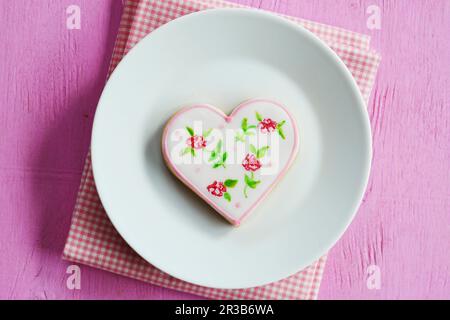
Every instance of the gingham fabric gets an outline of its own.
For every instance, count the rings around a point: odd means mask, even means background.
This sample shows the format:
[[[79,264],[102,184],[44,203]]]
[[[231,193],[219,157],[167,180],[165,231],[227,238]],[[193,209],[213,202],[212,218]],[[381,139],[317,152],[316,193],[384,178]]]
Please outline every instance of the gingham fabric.
[[[326,260],[324,256],[307,268],[290,277],[268,285],[248,289],[226,290],[198,286],[172,277],[156,268],[144,260],[128,246],[113,227],[104,210],[97,193],[93,177],[90,154],[88,154],[86,160],[68,237],[63,254],[64,259],[98,268],[168,288],[187,292],[214,299],[316,299]],[[214,0],[126,0],[110,67],[110,74],[126,53],[145,36],[160,26],[176,18],[193,12],[212,8],[241,7],[235,4]],[[363,95],[367,100],[370,94],[380,59],[379,55],[369,48],[369,37],[338,28],[296,18],[284,17],[303,26],[314,33],[330,46],[341,58],[353,75],[360,88]]]

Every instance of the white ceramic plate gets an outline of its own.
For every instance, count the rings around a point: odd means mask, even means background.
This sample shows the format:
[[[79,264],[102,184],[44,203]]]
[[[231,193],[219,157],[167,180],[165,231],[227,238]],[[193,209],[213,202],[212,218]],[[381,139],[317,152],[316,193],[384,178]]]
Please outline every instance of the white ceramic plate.
[[[92,145],[92,156],[95,180],[103,204],[114,226],[133,249],[153,265],[177,278],[200,285],[219,288],[243,288],[266,284],[294,274],[327,252],[347,228],[357,210],[367,182],[371,157],[371,139],[369,123],[363,100],[351,75],[336,55],[311,33],[275,15],[253,10],[223,9],[191,14],[166,24],[141,41],[122,61],[110,79],[102,95],[95,118]],[[245,100],[257,97],[274,99],[287,106],[298,122],[300,133],[300,149],[298,157],[288,174],[266,200],[240,228],[234,228],[176,179],[164,165],[160,147],[163,126],[170,116],[182,106],[199,103],[212,104],[228,112]]]

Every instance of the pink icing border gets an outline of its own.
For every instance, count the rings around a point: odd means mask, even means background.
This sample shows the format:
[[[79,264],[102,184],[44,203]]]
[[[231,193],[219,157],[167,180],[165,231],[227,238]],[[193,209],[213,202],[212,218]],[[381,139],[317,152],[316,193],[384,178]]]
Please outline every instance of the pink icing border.
[[[244,219],[263,201],[275,186],[284,176],[292,164],[298,152],[299,146],[299,140],[297,124],[289,111],[281,104],[275,101],[267,99],[250,99],[240,104],[228,115],[218,108],[208,104],[199,104],[183,108],[173,115],[168,121],[164,129],[162,137],[162,153],[165,161],[172,173],[219,213],[234,226],[239,226]],[[204,108],[218,113],[228,124],[239,111],[239,110],[251,104],[257,103],[261,103],[261,102],[275,105],[283,110],[289,117],[293,127],[294,133],[294,145],[289,158],[285,166],[272,183],[263,193],[239,219],[233,218],[227,211],[220,208],[213,202],[209,199],[178,170],[170,158],[167,143],[167,138],[170,125],[178,116],[194,108]]]

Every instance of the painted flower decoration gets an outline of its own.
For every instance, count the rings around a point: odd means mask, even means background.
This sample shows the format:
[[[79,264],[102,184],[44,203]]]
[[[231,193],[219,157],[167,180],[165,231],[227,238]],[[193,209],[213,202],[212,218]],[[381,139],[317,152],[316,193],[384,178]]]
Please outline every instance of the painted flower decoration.
[[[218,197],[222,197],[223,195],[227,190],[226,186],[223,183],[223,182],[214,181],[213,183],[207,186],[207,190],[213,195]]]
[[[256,119],[259,121],[258,126],[259,127],[261,132],[264,133],[270,133],[276,131],[277,131],[281,138],[284,140],[286,139],[283,129],[283,125],[287,122],[284,120],[280,122],[279,123],[269,118],[263,118],[257,111],[256,113]]]
[[[190,147],[196,149],[200,149],[205,148],[207,143],[205,138],[203,136],[195,135],[190,137],[186,140],[186,144]]]
[[[186,141],[186,143],[187,147],[181,152],[181,156],[189,153],[193,156],[195,157],[196,156],[196,152],[195,150],[203,149],[207,146],[207,142],[206,138],[208,137],[212,130],[213,129],[210,129],[205,132],[204,131],[202,135],[196,135],[191,127],[187,126],[186,129],[189,135],[189,137]]]
[[[248,196],[248,192],[249,188],[254,190],[258,186],[261,181],[255,179],[254,172],[261,168],[262,165],[259,159],[264,158],[266,154],[270,147],[268,146],[264,146],[258,149],[252,144],[250,144],[250,149],[251,153],[247,154],[242,163],[242,165],[246,171],[250,172],[250,175],[245,174],[244,177],[245,186],[243,191],[246,199]]]
[[[234,188],[238,182],[238,180],[228,179],[224,182],[214,181],[213,183],[207,186],[207,190],[213,195],[217,197],[222,197],[222,196],[229,202],[231,202],[231,196],[229,192],[227,192],[227,187],[230,188]]]
[[[245,158],[242,163],[242,165],[246,171],[256,171],[261,168],[261,164],[260,162],[254,154],[247,154]]]
[[[260,122],[258,125],[262,133],[269,133],[275,131],[277,127],[277,122],[269,118],[266,118],[261,121]]]

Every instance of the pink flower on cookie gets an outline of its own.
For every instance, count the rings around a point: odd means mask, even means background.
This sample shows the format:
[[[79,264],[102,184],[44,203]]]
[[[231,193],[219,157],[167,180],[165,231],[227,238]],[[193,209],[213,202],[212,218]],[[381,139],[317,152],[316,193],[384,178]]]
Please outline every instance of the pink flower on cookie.
[[[252,152],[247,154],[242,163],[242,165],[246,171],[250,172],[250,175],[245,174],[244,177],[245,186],[244,189],[244,195],[246,199],[248,196],[248,192],[249,188],[254,190],[261,182],[260,180],[256,180],[255,177],[254,172],[260,169],[262,165],[259,159],[264,158],[266,154],[270,147],[268,146],[264,146],[258,149],[252,144],[250,144],[250,151]]]
[[[207,190],[213,195],[217,197],[222,197],[223,195],[227,190],[226,186],[223,183],[223,182],[214,181],[213,183],[207,186]]]
[[[238,180],[230,179],[228,179],[224,181],[226,182],[215,181],[211,184],[207,186],[207,190],[214,196],[218,197],[222,197],[222,196],[229,202],[231,202],[231,194],[227,191],[227,187],[230,188],[234,188],[238,182]]]
[[[277,122],[269,118],[264,118],[258,125],[262,133],[269,133],[275,131],[277,128]]]
[[[207,141],[206,139],[210,133],[211,133],[212,129],[210,129],[205,132],[204,131],[202,135],[196,135],[191,127],[187,126],[186,129],[189,135],[189,136],[186,141],[186,143],[187,147],[182,150],[181,154],[182,156],[189,153],[193,156],[195,157],[196,155],[196,151],[194,150],[204,149],[207,145]]]
[[[246,171],[256,171],[261,168],[261,163],[254,154],[247,154],[245,158],[242,163],[242,165]]]
[[[186,141],[187,146],[188,146],[194,149],[202,149],[206,147],[207,143],[206,139],[203,136],[196,135],[189,137]]]
[[[283,120],[283,121],[279,122],[275,121],[270,118],[263,118],[257,111],[256,113],[256,118],[259,122],[258,127],[262,133],[270,133],[276,131],[277,131],[281,138],[284,140],[286,139],[283,129],[283,125],[287,122]]]

